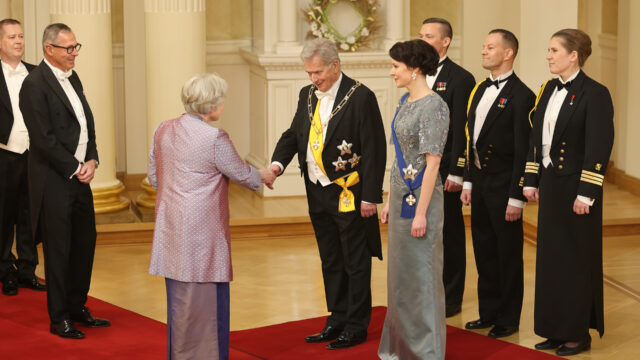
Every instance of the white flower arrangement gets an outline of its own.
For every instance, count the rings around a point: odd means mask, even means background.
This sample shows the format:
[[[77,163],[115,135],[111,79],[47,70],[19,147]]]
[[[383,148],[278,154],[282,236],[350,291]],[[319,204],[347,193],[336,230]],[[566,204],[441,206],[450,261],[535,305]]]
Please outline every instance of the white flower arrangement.
[[[339,49],[343,51],[355,51],[361,47],[370,45],[373,39],[375,34],[381,27],[375,14],[378,6],[378,0],[311,0],[309,7],[303,11],[306,19],[310,26],[310,28],[307,38],[327,38],[337,44]],[[329,7],[339,1],[346,1],[357,11],[361,18],[361,22],[355,30],[348,34],[342,34],[338,32],[328,18]]]

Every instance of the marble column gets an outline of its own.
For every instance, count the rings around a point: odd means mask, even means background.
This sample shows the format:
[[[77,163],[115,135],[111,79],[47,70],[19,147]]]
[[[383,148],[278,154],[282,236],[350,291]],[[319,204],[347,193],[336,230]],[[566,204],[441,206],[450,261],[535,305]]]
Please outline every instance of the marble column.
[[[384,42],[384,49],[387,50],[391,48],[396,42],[406,40],[404,28],[406,27],[405,14],[409,4],[404,0],[397,2],[388,0],[385,5],[384,9],[385,15],[386,32]],[[410,19],[407,16],[406,19]]]
[[[298,29],[298,22],[299,10],[297,4],[297,0],[278,0],[278,15],[279,19],[278,24],[278,36],[279,40],[276,46],[276,52],[280,54],[285,53],[294,53],[299,54],[302,47],[297,39]]]
[[[180,91],[185,82],[196,73],[204,73],[206,69],[206,22],[205,0],[146,0],[144,5],[146,29],[146,93],[147,115],[147,144],[150,146],[155,129],[163,121],[174,118],[185,112],[180,99]],[[136,199],[137,204],[144,207],[155,207],[155,191],[145,178],[141,186],[146,192]]]
[[[103,213],[121,210],[129,206],[129,200],[120,195],[124,188],[123,184],[116,178],[115,157],[115,136],[113,91],[112,42],[110,0],[87,0],[83,1],[65,0],[50,0],[50,7],[51,22],[59,22],[67,24],[73,31],[78,42],[84,44],[76,61],[75,70],[81,78],[86,96],[94,115],[96,138],[100,160],[100,164],[91,185],[93,192],[95,209],[96,213]]]

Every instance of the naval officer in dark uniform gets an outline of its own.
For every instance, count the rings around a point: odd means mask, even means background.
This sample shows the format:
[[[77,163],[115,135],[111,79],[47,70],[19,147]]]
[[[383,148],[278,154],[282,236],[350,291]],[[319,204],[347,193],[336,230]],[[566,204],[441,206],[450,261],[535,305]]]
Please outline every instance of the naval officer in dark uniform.
[[[587,76],[581,69],[591,52],[591,40],[587,34],[578,29],[565,29],[557,32],[551,38],[547,55],[550,71],[560,77],[547,81],[540,90],[533,120],[533,126],[524,184],[524,194],[531,201],[539,201],[534,318],[534,332],[548,340],[535,345],[536,349],[546,350],[558,348],[557,356],[573,355],[589,349],[591,344],[590,328],[596,329],[601,337],[604,333],[602,233],[603,180],[614,141],[613,106],[610,94],[606,87]]]
[[[453,34],[451,25],[447,20],[440,18],[429,18],[424,21],[420,31],[420,38],[434,47],[440,55],[440,61],[436,74],[432,76],[426,76],[426,81],[430,88],[440,95],[449,107],[450,117],[449,132],[440,164],[440,174],[444,189],[444,223],[443,234],[444,258],[443,279],[445,288],[446,308],[446,316],[449,317],[460,313],[464,290],[466,267],[465,227],[460,196],[462,188],[465,159],[463,152],[465,141],[466,106],[469,95],[476,82],[472,74],[451,60],[447,55],[447,51],[452,39]]]
[[[497,29],[490,31],[482,49],[482,66],[490,72],[490,77],[478,84],[472,93],[468,107],[468,125],[467,152],[469,159],[465,168],[465,181],[461,199],[465,205],[471,205],[471,226],[474,252],[478,274],[478,297],[480,318],[465,325],[466,329],[481,329],[493,326],[488,335],[495,338],[508,336],[518,331],[523,299],[523,234],[522,211],[526,200],[522,193],[523,178],[530,130],[528,115],[534,104],[535,95],[513,72],[513,63],[518,51],[518,40],[509,30]]]

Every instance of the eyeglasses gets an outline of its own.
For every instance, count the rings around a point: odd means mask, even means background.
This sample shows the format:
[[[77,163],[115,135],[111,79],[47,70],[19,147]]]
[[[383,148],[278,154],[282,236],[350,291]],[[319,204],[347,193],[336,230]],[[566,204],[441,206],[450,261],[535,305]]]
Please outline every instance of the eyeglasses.
[[[82,44],[78,43],[76,45],[72,45],[67,47],[65,47],[50,43],[49,45],[56,48],[65,49],[68,54],[72,54],[75,49],[78,53],[82,46]]]

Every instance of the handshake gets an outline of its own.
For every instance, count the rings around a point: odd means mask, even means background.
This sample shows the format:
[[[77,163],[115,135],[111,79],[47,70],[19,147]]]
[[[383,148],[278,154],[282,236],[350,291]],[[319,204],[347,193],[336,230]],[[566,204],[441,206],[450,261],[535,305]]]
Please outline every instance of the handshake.
[[[268,168],[259,170],[261,175],[261,180],[268,188],[273,190],[273,184],[275,180],[280,173],[281,170],[279,166],[273,164]]]

